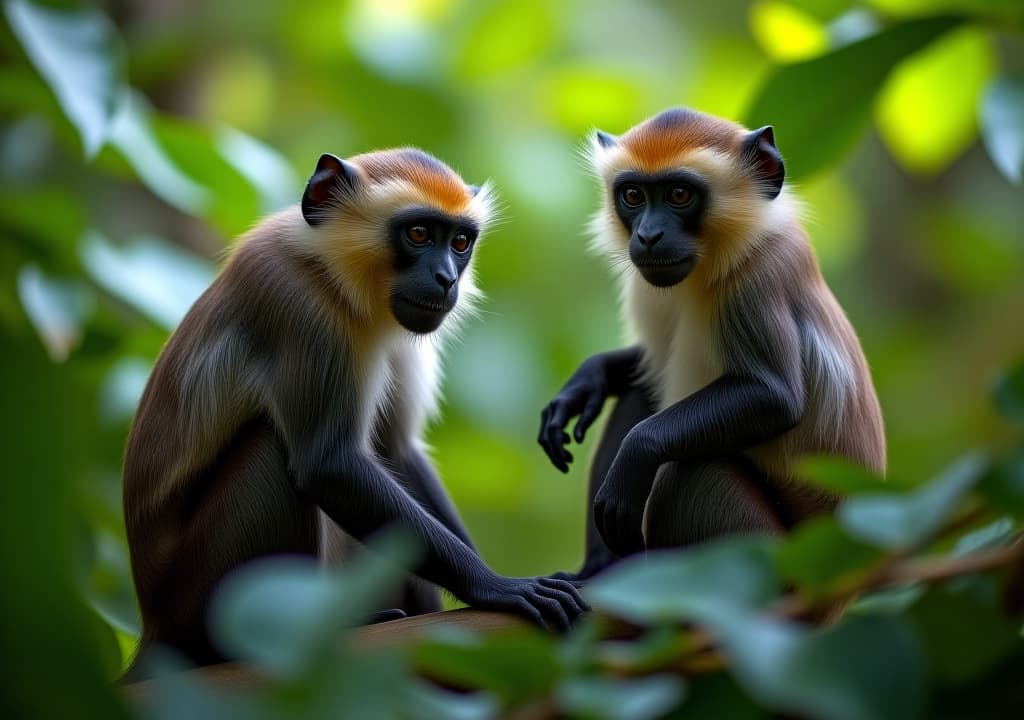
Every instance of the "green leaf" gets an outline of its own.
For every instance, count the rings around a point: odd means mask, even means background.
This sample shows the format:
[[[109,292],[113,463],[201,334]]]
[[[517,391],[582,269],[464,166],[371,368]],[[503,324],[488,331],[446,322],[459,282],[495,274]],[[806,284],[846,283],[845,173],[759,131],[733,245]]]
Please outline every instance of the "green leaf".
[[[884,556],[881,551],[850,538],[833,518],[818,518],[799,526],[783,543],[779,551],[778,566],[783,576],[797,584],[800,589],[813,596],[821,596],[846,587],[869,571]]]
[[[909,493],[879,493],[856,496],[843,503],[836,512],[840,523],[851,536],[866,543],[887,549],[900,551],[912,549],[929,539],[956,510],[961,501],[983,476],[988,466],[988,459],[979,453],[962,457],[933,481]]]
[[[804,481],[843,495],[852,495],[882,490],[887,486],[882,479],[862,466],[843,458],[827,456],[803,458],[797,465],[796,476]]]
[[[1016,362],[1010,369],[1001,375],[995,384],[993,393],[996,406],[1007,419],[1017,423],[1024,424],[1024,360]]]
[[[652,553],[621,563],[602,575],[586,588],[585,595],[595,610],[640,623],[699,619],[717,606],[756,607],[762,605],[777,595],[781,585],[774,566],[775,541],[771,538],[750,536],[723,539],[690,549]]]
[[[674,720],[706,720],[710,718],[721,718],[731,720],[766,720],[771,716],[768,711],[757,706],[754,702],[740,687],[732,676],[724,671],[708,675],[698,675],[688,680],[686,700],[682,707],[671,716]]]
[[[653,675],[634,679],[619,679],[593,676],[570,678],[557,688],[555,696],[560,708],[573,717],[615,720],[622,718],[637,720],[662,717],[681,702],[684,696],[684,684],[680,678],[668,675]]]
[[[371,615],[388,593],[397,589],[414,554],[405,536],[391,532],[377,539],[372,546],[343,567],[324,570],[315,560],[277,557],[250,563],[227,577],[214,597],[210,611],[212,631],[218,643],[233,655],[250,660],[278,674],[291,677],[307,672],[337,648],[344,630]]]
[[[298,201],[301,197],[301,184],[294,170],[287,160],[271,147],[234,128],[224,127],[215,133],[214,142],[219,153],[227,163],[246,179],[259,194],[261,203],[260,212],[266,214],[278,211]]]
[[[950,34],[901,63],[893,72],[879,95],[875,114],[880,135],[896,159],[906,168],[921,174],[932,174],[943,169],[973,143],[977,134],[977,108],[983,92],[993,73],[995,58],[992,42],[986,31],[969,27]]]
[[[5,9],[10,26],[33,64],[49,85],[66,115],[80,135],[86,157],[93,157],[107,139],[116,102],[124,84],[124,65],[115,28],[106,15],[94,7],[71,11],[43,8],[25,0],[6,0]]]
[[[1024,78],[1015,78],[1003,77],[992,82],[986,90],[981,106],[981,120],[982,138],[990,156],[998,169],[1012,182],[1019,184],[1024,180]]]
[[[18,277],[18,290],[21,303],[53,361],[64,362],[81,341],[83,325],[91,314],[95,303],[95,296],[88,287],[76,281],[48,278],[36,265],[22,267]]]
[[[786,163],[788,175],[797,178],[805,177],[836,161],[851,148],[868,122],[872,100],[893,67],[902,60],[960,24],[962,19],[953,17],[934,17],[908,21],[814,59],[780,67],[767,81],[745,115],[745,121],[749,128],[769,124],[774,126]]]
[[[153,193],[172,206],[184,212],[194,215],[202,215],[208,208],[211,202],[209,191],[184,172],[159,141],[153,127],[153,115],[145,98],[137,93],[125,92],[119,100],[119,106],[111,130],[111,143],[132,168],[137,176]]]
[[[83,264],[96,283],[167,329],[175,328],[191,306],[213,280],[215,272],[210,263],[158,238],[152,237],[139,237],[124,245],[114,245],[97,231],[89,231],[83,239],[81,253]]]
[[[756,700],[777,711],[830,720],[859,720],[865,718],[901,720],[919,715],[923,697],[923,677],[920,654],[910,630],[898,619],[882,616],[848,617],[838,625],[821,632],[813,633],[792,623],[733,612],[724,606],[711,623],[712,631],[721,640],[736,678]]]
[[[493,693],[508,705],[545,694],[558,682],[561,671],[555,652],[553,638],[540,632],[526,631],[481,635],[442,629],[417,645],[413,652],[414,663],[420,672],[431,678],[462,689],[485,690]]]
[[[1020,447],[1005,456],[998,459],[981,482],[979,489],[981,493],[990,504],[997,509],[1011,513],[1018,518],[1024,518],[1024,447]]]
[[[942,684],[961,684],[980,677],[1010,653],[1019,640],[1020,624],[1005,617],[997,602],[985,602],[975,594],[957,591],[948,586],[931,587],[910,609],[906,616],[924,648],[927,665]]]

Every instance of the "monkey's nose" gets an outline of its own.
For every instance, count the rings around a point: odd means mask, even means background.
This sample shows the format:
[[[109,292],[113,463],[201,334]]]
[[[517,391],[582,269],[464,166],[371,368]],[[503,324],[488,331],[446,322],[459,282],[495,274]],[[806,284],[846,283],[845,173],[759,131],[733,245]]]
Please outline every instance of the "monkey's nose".
[[[436,281],[443,290],[445,297],[458,279],[456,277],[446,273],[438,272],[434,274]]]
[[[641,231],[637,233],[637,237],[643,246],[650,248],[654,246],[664,235],[664,231],[658,231],[644,235]]]

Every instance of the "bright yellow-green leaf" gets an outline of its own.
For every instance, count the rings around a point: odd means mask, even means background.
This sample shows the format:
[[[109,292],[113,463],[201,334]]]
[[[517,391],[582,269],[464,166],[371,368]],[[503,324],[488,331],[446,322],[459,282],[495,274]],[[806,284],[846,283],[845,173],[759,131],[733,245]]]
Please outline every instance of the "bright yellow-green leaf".
[[[892,153],[903,166],[916,173],[929,174],[942,170],[972,143],[977,133],[977,106],[984,88],[993,73],[994,57],[990,40],[982,30],[966,28],[936,43],[931,47],[912,57],[896,68],[880,94],[876,107],[876,118],[881,135]]]
[[[561,68],[551,74],[541,93],[541,99],[545,112],[560,126],[576,135],[582,135],[592,128],[625,128],[637,120],[637,110],[644,107],[643,82],[624,70],[606,67],[583,65],[574,65]]]
[[[761,86],[768,69],[759,52],[746,38],[729,36],[707,38],[708,44],[704,51],[704,64],[708,71],[701,73],[696,85],[687,95],[685,103],[706,112],[728,118],[738,118],[750,103],[753,95]]]
[[[799,183],[796,187],[797,194],[806,204],[805,225],[824,271],[845,266],[860,248],[863,240],[863,211],[856,195],[837,173],[826,173],[815,176],[810,180]]]
[[[750,24],[753,35],[769,56],[777,60],[788,62],[806,59],[823,53],[828,47],[828,33],[826,28],[816,19],[805,11],[785,3],[774,0],[757,0],[750,9]]]

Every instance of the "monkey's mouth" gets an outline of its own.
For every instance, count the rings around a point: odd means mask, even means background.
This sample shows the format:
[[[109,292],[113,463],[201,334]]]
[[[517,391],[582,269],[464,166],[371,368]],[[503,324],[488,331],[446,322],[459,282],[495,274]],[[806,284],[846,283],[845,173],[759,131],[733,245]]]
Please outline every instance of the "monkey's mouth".
[[[441,314],[450,312],[454,305],[453,303],[435,300],[428,300],[411,296],[397,295],[397,299],[415,308],[425,311]]]
[[[669,287],[682,281],[691,273],[696,261],[693,255],[662,258],[646,257],[634,259],[634,264],[647,282],[658,287]]]

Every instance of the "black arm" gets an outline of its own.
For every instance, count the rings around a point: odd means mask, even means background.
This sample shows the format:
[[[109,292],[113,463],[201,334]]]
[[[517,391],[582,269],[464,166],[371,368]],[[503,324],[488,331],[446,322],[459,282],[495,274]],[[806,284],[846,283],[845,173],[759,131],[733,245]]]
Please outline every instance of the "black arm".
[[[642,350],[638,345],[628,348],[594,355],[583,362],[554,399],[542,410],[541,427],[538,440],[556,468],[566,473],[573,458],[565,447],[571,439],[564,429],[575,415],[580,415],[572,434],[577,443],[582,442],[589,427],[599,415],[608,397],[622,395],[634,385],[640,373]]]
[[[348,534],[361,541],[387,525],[402,525],[419,540],[424,553],[415,573],[448,590],[472,606],[518,613],[538,624],[563,629],[587,606],[569,582],[546,578],[507,578],[491,571],[475,551],[420,505],[375,457],[364,439],[370,419],[356,414],[367,410],[358,375],[353,371],[352,349],[338,344],[330,328],[318,327],[310,318],[306,323],[289,325],[290,335],[282,332],[272,360],[266,358],[257,369],[270,376],[263,387],[265,407],[288,452],[289,466],[297,492],[318,506]],[[415,459],[406,458],[405,471],[422,472]]]
[[[720,333],[724,375],[702,389],[637,424],[626,436],[595,500],[595,524],[608,546],[621,556],[644,548],[642,529],[644,509],[661,463],[732,454],[775,437],[795,426],[803,415],[805,399],[799,334],[796,319],[783,298],[750,288],[738,290],[722,311]]]

